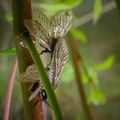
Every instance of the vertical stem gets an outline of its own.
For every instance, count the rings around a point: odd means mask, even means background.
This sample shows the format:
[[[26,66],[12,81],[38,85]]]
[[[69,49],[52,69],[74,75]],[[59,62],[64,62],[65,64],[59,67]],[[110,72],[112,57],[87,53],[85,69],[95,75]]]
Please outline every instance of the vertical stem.
[[[14,40],[16,48],[17,56],[18,60],[18,64],[19,70],[20,73],[25,72],[27,66],[31,65],[33,62],[29,53],[28,50],[20,46],[19,41],[20,43],[19,39],[15,39],[21,34],[25,32],[26,30],[23,24],[24,19],[32,19],[31,8],[31,4],[30,0],[12,0],[13,14],[13,24]],[[29,102],[28,100],[30,93],[29,95],[28,89],[31,85],[32,84],[25,83],[21,83],[23,99],[24,110],[25,116],[25,120],[43,120],[42,108],[42,104],[41,104],[42,102],[40,97],[38,96],[36,96],[32,102]],[[39,102],[36,106],[35,105],[36,102]]]
[[[14,83],[14,81],[17,69],[17,63],[18,65],[17,61],[17,58],[15,58],[15,62],[13,63],[13,67],[11,73],[10,78],[8,83],[7,92],[5,103],[4,116],[4,120],[9,120],[10,107],[11,103],[12,94]]]
[[[92,117],[90,112],[89,107],[87,104],[87,101],[85,93],[82,82],[80,68],[80,62],[82,62],[77,48],[77,44],[72,35],[71,34],[69,35],[70,41],[70,45],[71,55],[72,59],[75,72],[76,77],[76,81],[78,88],[80,96],[80,97],[84,111],[86,115],[87,120],[92,120]]]
[[[36,66],[36,68],[38,72],[39,77],[40,77],[43,84],[43,87],[44,85],[46,91],[51,105],[55,115],[56,120],[63,120],[63,117],[60,110],[55,94],[52,86],[51,85],[50,81],[47,75],[44,67],[38,53],[37,52],[37,51],[32,42],[32,41],[29,40],[29,37],[28,37],[24,40],[25,44],[30,52],[31,55]]]

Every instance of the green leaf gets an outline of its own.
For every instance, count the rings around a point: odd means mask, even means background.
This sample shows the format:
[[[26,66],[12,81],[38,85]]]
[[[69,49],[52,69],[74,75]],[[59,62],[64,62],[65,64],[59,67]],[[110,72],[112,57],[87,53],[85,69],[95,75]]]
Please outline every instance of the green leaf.
[[[12,22],[13,20],[13,16],[9,15],[6,15],[5,18],[8,22]]]
[[[66,0],[63,2],[62,3],[67,5],[71,8],[78,6],[82,1],[83,0]]]
[[[89,82],[89,79],[85,72],[86,71],[81,70],[81,75],[83,83],[86,84]]]
[[[97,72],[96,71],[92,69],[92,67],[87,66],[89,65],[81,64],[81,72],[82,80],[84,84],[89,84],[87,83],[91,82],[95,85],[98,85],[98,81]]]
[[[69,8],[70,7],[64,4],[41,4],[40,7],[48,12],[48,14],[52,15],[61,10],[61,9],[64,10],[68,10]]]
[[[111,67],[114,61],[115,57],[116,56],[112,55],[110,56],[106,59],[100,64],[99,65],[95,65],[94,64],[93,69],[98,71],[99,70],[103,70],[108,68]]]
[[[53,0],[54,3],[58,3],[62,0]]]
[[[96,105],[103,104],[105,104],[106,101],[102,91],[100,90],[102,89],[96,88],[91,88],[89,91],[89,92],[88,96],[89,94],[88,98],[88,102],[89,104],[92,103]]]
[[[81,74],[82,80],[84,84],[89,84],[87,83],[91,82],[95,85],[99,85],[98,84],[97,72],[90,67],[86,66],[85,64],[81,64]]]
[[[88,41],[87,36],[81,31],[77,29],[72,29],[70,30],[73,35],[76,39],[80,40],[85,43]]]
[[[93,18],[93,22],[96,23],[100,17],[102,12],[102,4],[101,0],[95,0],[94,5],[94,11]]]
[[[16,49],[14,48],[9,48],[11,49],[4,50],[0,50],[0,55],[8,55],[15,54],[16,53]]]
[[[89,76],[91,81],[94,85],[98,85],[99,83],[97,82],[99,82],[97,74],[97,72],[91,68],[90,68],[88,72],[89,72]]]
[[[82,1],[83,0],[71,0],[73,1],[69,0],[65,0],[64,2],[55,3],[51,4],[53,3],[49,4],[37,4],[39,3],[35,4],[34,3],[34,7],[38,7],[43,9],[47,11],[48,14],[52,15],[59,11],[60,10],[68,10],[73,8],[80,4]]]
[[[83,62],[81,65],[81,73],[82,81],[84,84],[88,84],[89,80],[89,77],[88,70],[85,64]]]

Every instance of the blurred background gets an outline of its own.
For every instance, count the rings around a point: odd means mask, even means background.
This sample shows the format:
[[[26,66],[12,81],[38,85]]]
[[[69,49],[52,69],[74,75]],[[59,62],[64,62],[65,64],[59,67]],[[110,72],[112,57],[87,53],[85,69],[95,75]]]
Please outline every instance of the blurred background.
[[[119,3],[114,0],[70,0],[72,1],[66,0],[46,0],[42,1],[38,0],[32,0],[32,7],[42,8],[48,15],[52,15],[58,11],[62,9],[69,10],[70,14],[74,17],[74,21],[72,29],[70,31],[77,43],[80,55],[82,59],[82,62],[80,62],[81,77],[83,85],[87,100],[86,100],[90,108],[93,120],[120,120],[120,55],[120,20]],[[6,0],[1,0],[0,5],[0,66],[0,119],[3,119],[4,104],[5,100],[7,87],[13,63],[15,59],[15,54],[13,49],[13,54],[9,54],[3,55],[3,51],[9,48],[14,48],[12,26],[12,1]],[[85,112],[83,109],[77,85],[76,80],[74,69],[71,57],[69,59],[65,66],[61,81],[59,85],[55,91],[63,114],[64,114],[65,120],[85,120]],[[23,108],[21,88],[19,83],[15,81],[14,86],[11,106],[10,113],[10,120],[24,120],[23,115]],[[69,38],[66,37],[69,43]]]

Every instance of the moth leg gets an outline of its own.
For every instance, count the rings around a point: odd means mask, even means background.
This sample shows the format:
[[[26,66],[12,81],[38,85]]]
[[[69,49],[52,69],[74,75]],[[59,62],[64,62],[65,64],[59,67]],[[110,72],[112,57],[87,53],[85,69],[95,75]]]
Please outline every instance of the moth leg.
[[[51,51],[46,48],[39,53],[41,55],[44,53],[50,53]]]
[[[41,88],[39,87],[30,95],[29,100],[30,101],[39,93],[40,93]]]
[[[36,95],[40,95],[41,88],[39,87],[30,95],[29,100],[29,101],[33,100],[33,99]],[[39,100],[37,100],[36,102],[35,100],[34,107],[39,103]]]
[[[43,86],[40,80],[39,82],[33,83],[33,86],[32,84],[30,91],[31,89],[32,94],[30,95],[29,100],[30,101],[38,94],[40,93]]]

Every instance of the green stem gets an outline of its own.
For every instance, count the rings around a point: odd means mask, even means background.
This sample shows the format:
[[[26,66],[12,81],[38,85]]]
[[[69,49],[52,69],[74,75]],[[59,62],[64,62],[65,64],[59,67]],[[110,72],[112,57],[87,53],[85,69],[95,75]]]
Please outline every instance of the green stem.
[[[31,55],[36,66],[36,68],[38,71],[38,73],[44,86],[47,93],[49,99],[52,106],[52,108],[54,112],[56,119],[57,120],[63,120],[63,118],[58,104],[57,101],[55,94],[51,85],[50,80],[49,80],[44,68],[41,60],[38,53],[37,52],[37,51],[32,42],[27,36],[26,39],[24,41]]]
[[[23,33],[26,31],[26,30],[23,24],[24,19],[32,19],[31,10],[31,4],[30,0],[12,0],[13,16],[13,25],[14,39],[18,61],[19,72],[22,73],[26,71],[26,67],[32,64],[33,62],[29,53],[25,48],[21,47],[19,41],[20,43],[19,39],[15,39],[18,37]],[[35,100],[34,100],[31,102],[28,101],[29,97],[30,93],[29,95],[28,89],[31,85],[32,84],[25,83],[21,83],[23,99],[24,112],[25,120],[40,120],[40,117],[37,116],[40,116],[42,111],[39,104],[39,107],[35,107],[34,104]],[[39,96],[39,100],[41,99]]]

